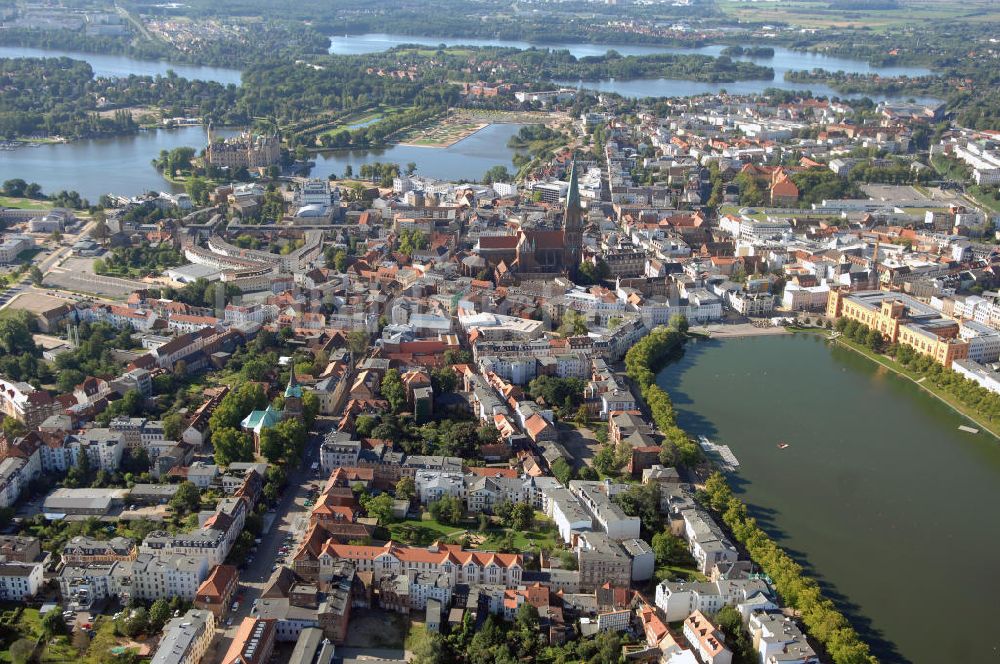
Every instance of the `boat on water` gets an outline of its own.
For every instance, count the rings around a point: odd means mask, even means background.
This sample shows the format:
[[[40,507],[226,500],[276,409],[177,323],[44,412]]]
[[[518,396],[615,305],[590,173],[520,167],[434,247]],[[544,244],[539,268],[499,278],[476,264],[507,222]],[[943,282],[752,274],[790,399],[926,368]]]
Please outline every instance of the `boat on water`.
[[[780,442],[777,444],[777,448],[782,450],[787,448],[791,445],[785,442]]]

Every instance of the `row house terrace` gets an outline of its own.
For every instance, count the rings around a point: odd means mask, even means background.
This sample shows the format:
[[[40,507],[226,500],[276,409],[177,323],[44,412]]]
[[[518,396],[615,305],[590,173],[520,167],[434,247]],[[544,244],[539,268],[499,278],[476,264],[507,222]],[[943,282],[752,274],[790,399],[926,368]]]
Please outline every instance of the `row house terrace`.
[[[349,560],[355,563],[359,572],[371,572],[375,581],[387,576],[413,572],[430,572],[446,575],[453,586],[457,584],[497,584],[515,588],[520,585],[523,571],[523,560],[521,554],[510,554],[464,550],[460,546],[435,543],[425,548],[404,546],[389,542],[383,546],[344,545],[327,542],[319,556],[319,577],[321,582],[328,577],[337,560]]]

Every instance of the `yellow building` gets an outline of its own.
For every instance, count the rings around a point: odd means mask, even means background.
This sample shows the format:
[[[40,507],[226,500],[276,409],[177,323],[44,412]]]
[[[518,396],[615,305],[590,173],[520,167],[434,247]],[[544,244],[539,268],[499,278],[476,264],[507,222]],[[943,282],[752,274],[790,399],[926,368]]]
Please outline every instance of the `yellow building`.
[[[244,132],[238,136],[220,141],[214,141],[211,132],[205,154],[207,162],[217,167],[235,170],[246,168],[250,170],[268,167],[280,163],[280,138],[275,135],[263,135]]]
[[[879,331],[888,342],[908,346],[919,353],[930,356],[939,363],[949,368],[954,360],[968,358],[969,344],[958,338],[959,322],[942,316],[931,307],[905,294],[876,291],[855,292],[830,290],[826,314],[830,318],[838,318],[842,316]]]

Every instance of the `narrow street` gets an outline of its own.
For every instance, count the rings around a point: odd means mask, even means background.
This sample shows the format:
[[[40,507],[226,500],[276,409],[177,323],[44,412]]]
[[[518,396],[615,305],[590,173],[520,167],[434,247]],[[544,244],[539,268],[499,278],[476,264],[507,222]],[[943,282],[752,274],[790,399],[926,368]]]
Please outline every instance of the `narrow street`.
[[[287,537],[291,536],[289,559],[296,549],[308,525],[309,509],[304,504],[311,490],[321,485],[324,478],[313,475],[311,465],[319,460],[319,447],[322,437],[316,430],[321,427],[315,425],[308,440],[302,463],[289,471],[286,488],[274,513],[265,515],[265,524],[273,516],[270,529],[260,536],[261,542],[253,556],[253,562],[240,571],[240,581],[237,595],[242,595],[238,610],[227,615],[232,625],[217,624],[217,636],[206,657],[206,661],[217,661],[227,650],[240,622],[246,617],[250,616],[255,600],[259,599],[278,562],[279,552]]]

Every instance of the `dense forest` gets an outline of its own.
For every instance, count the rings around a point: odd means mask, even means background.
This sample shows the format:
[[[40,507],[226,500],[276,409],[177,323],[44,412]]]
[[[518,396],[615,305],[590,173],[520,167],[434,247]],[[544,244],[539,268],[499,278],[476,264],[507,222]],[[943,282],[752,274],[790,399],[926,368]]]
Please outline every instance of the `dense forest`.
[[[514,50],[503,58],[517,68],[515,80],[530,82],[542,80],[577,79],[589,81],[611,78],[622,80],[645,78],[668,78],[715,82],[729,82],[738,80],[757,79],[771,80],[774,76],[773,69],[744,61],[735,61],[725,55],[717,58],[701,55],[682,55],[667,53],[639,56],[624,56],[613,50],[601,56],[575,57],[565,50],[528,49],[520,51]]]
[[[124,133],[135,130],[136,125],[131,115],[123,111],[114,111],[101,115],[97,114],[97,97],[90,88],[94,74],[89,64],[66,58],[54,59],[0,59],[0,136],[10,139],[17,137],[37,134],[73,137]]]

